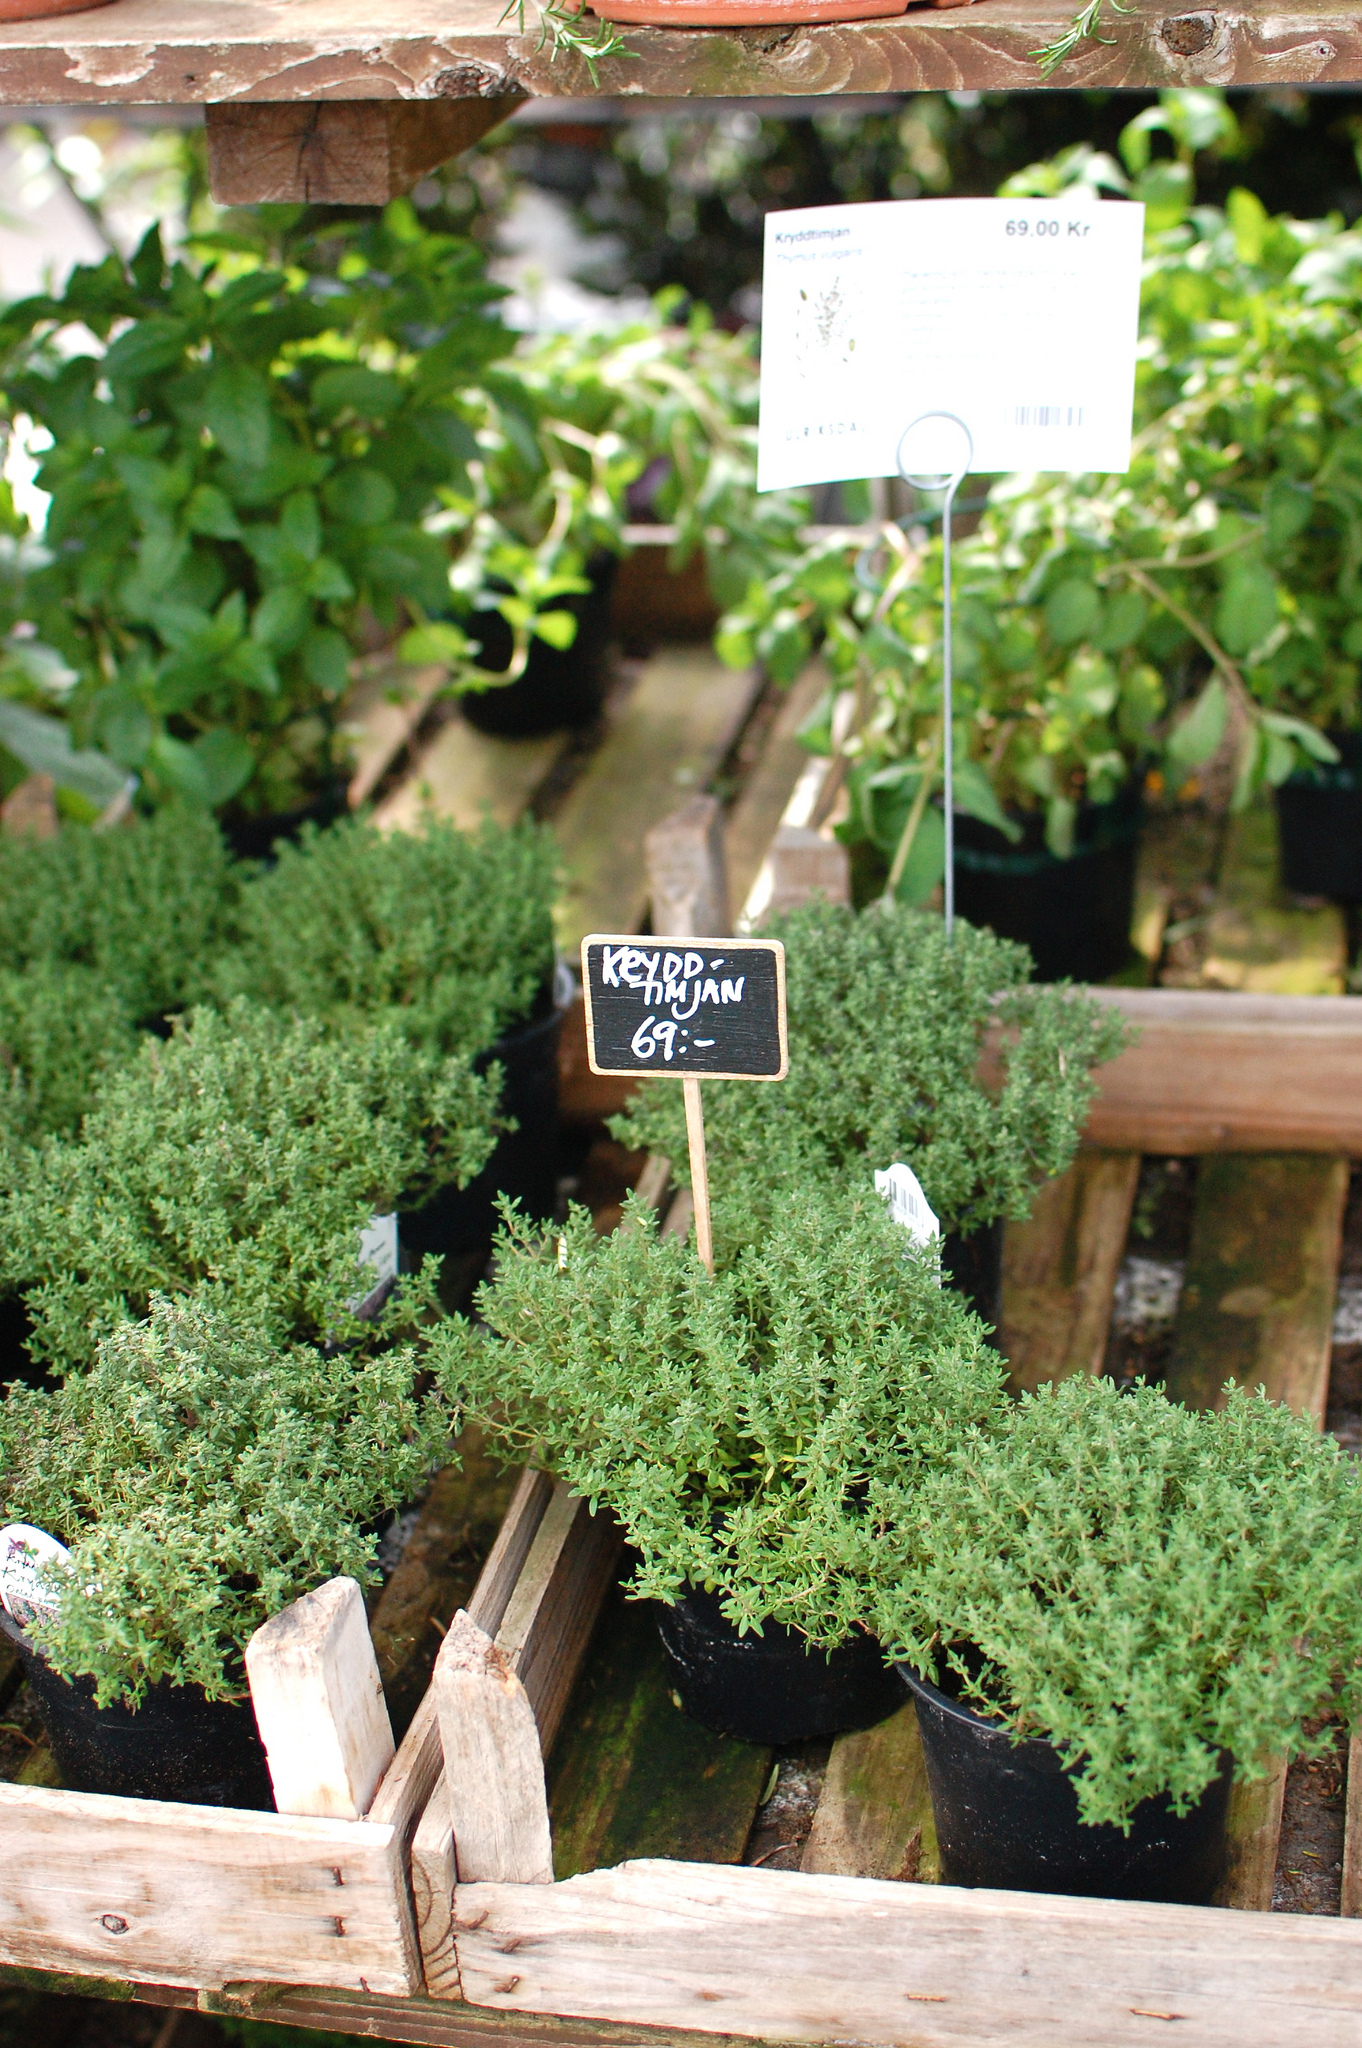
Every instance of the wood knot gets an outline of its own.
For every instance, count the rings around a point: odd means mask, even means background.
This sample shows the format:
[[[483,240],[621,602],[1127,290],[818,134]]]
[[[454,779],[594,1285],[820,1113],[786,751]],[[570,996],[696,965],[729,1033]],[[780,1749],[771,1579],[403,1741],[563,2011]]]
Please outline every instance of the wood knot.
[[[741,29],[737,31],[736,40],[748,50],[759,55],[770,55],[790,44],[801,32],[799,27],[782,28],[777,26],[747,30]]]
[[[1193,14],[1166,18],[1160,26],[1160,36],[1169,50],[1178,56],[1191,57],[1202,53],[1211,43],[1214,38],[1216,23],[1214,14]]]
[[[118,1935],[128,1932],[128,1923],[124,1917],[114,1913],[107,1913],[101,1916],[100,1924],[109,1934]]]
[[[516,89],[505,73],[495,68],[471,62],[464,62],[439,70],[429,83],[429,97],[457,99],[478,98],[495,98]]]

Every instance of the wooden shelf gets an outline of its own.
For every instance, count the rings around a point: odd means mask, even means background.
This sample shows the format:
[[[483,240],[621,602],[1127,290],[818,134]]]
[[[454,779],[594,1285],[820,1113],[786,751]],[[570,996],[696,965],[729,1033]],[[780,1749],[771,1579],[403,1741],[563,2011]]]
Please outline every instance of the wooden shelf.
[[[528,35],[498,24],[501,0],[409,0],[398,9],[373,0],[117,0],[103,9],[0,27],[0,101],[12,105],[51,104],[378,101],[436,103],[498,100],[523,94],[551,97],[799,96],[946,89],[1036,89],[1042,82],[1032,51],[1053,39],[1072,14],[1071,0],[989,0],[945,10],[918,6],[903,17],[862,23],[725,30],[627,29],[631,58],[606,60],[595,92],[583,64],[538,51],[530,0]],[[1362,19],[1341,0],[1295,0],[1283,7],[1232,5],[1178,10],[1145,3],[1125,15],[1108,11],[1109,45],[1090,46],[1051,81],[1062,88],[1337,84],[1362,79]]]

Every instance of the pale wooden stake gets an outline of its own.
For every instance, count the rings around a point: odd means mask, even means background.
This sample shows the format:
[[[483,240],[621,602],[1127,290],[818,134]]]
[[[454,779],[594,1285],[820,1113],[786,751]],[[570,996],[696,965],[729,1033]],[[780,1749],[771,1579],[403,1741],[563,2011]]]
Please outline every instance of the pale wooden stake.
[[[278,1812],[355,1821],[367,1812],[377,1787],[394,1755],[394,1741],[359,1584],[349,1577],[337,1577],[298,1600],[258,1628],[245,1649],[245,1664],[258,1728],[267,1756]]]
[[[1347,1773],[1345,1833],[1340,1913],[1343,1917],[1362,1918],[1362,1735],[1355,1733],[1350,1738]]]
[[[695,1219],[697,1250],[711,1278],[715,1270],[712,1236],[705,1139],[700,1081],[698,1077],[688,1076],[683,1079],[683,1093],[686,1113]]]
[[[551,1838],[540,1739],[533,1706],[505,1653],[460,1609],[446,1634],[435,1664],[432,1686],[439,1720],[453,1837],[461,1881],[488,1879],[519,1885],[549,1885],[553,1878]]]

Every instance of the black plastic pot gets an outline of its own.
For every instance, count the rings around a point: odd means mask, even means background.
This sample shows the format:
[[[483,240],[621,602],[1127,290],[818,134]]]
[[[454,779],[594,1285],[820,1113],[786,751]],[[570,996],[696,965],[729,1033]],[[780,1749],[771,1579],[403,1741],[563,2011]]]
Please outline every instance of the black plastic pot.
[[[1004,1220],[999,1219],[968,1234],[946,1233],[941,1241],[941,1262],[943,1274],[952,1288],[964,1296],[970,1307],[995,1331],[1001,1319]]]
[[[658,1609],[658,1627],[682,1706],[690,1716],[715,1731],[761,1745],[787,1743],[876,1725],[903,1703],[903,1686],[894,1668],[886,1664],[879,1643],[867,1635],[856,1636],[826,1657],[795,1631],[767,1621],[761,1635],[742,1635],[723,1617],[717,1596],[692,1589],[673,1606]]]
[[[1147,1799],[1135,1807],[1129,1837],[1113,1826],[1085,1826],[1079,1821],[1076,1791],[1055,1747],[1041,1739],[1014,1745],[1005,1730],[901,1666],[915,1701],[940,1853],[942,1881],[957,1885],[1198,1904],[1208,1903],[1224,1869],[1232,1767],[1229,1756],[1197,1806],[1178,1819],[1166,1797]]]
[[[1303,895],[1324,897],[1345,903],[1362,902],[1362,734],[1334,733],[1330,735],[1341,755],[1337,764],[1313,764],[1310,770],[1292,776],[1275,791],[1279,831],[1281,878],[1286,890]]]
[[[465,719],[479,731],[494,736],[531,737],[559,730],[588,728],[600,715],[605,697],[611,596],[617,564],[614,555],[600,554],[587,565],[591,590],[556,600],[554,608],[570,611],[577,618],[577,635],[569,647],[560,650],[537,638],[531,641],[525,670],[515,683],[463,695],[459,705]],[[511,629],[498,611],[475,612],[465,624],[470,638],[480,643],[479,664],[494,673],[505,672],[514,653]]]
[[[70,1790],[254,1810],[274,1810],[267,1764],[250,1702],[209,1702],[198,1686],[175,1687],[163,1682],[150,1688],[138,1710],[119,1704],[101,1709],[95,1705],[93,1680],[60,1678],[9,1616],[0,1609],[0,1635],[17,1649],[34,1693],[63,1786]]]
[[[565,1010],[549,993],[547,1010],[501,1039],[474,1062],[480,1072],[497,1060],[504,1070],[501,1111],[516,1120],[517,1128],[501,1135],[484,1170],[463,1190],[449,1184],[417,1210],[402,1212],[399,1217],[399,1243],[417,1261],[427,1253],[455,1257],[489,1247],[500,1221],[494,1204],[501,1193],[518,1201],[527,1215],[540,1221],[552,1215],[556,1198],[559,1161],[558,1047]]]
[[[1014,847],[994,828],[961,814],[955,818],[955,904],[960,915],[974,925],[988,927],[1000,937],[1024,942],[1032,953],[1037,981],[1102,981],[1124,966],[1129,956],[1136,859],[1143,807],[1141,789],[1136,782],[1109,804],[1082,806],[1077,820],[1074,853],[1059,860],[1044,844],[1044,819],[1038,814],[1018,818],[1024,838]]]
[[[342,778],[333,778],[320,793],[306,803],[287,811],[249,816],[224,815],[218,821],[231,852],[240,860],[267,860],[278,841],[296,841],[304,827],[309,824],[325,827],[344,815],[347,809],[347,782]]]

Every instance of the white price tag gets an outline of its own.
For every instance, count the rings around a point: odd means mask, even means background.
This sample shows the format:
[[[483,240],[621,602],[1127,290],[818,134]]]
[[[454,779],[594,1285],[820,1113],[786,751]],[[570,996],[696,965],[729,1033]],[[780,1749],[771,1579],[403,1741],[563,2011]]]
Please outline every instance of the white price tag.
[[[758,485],[760,490],[896,474],[898,443],[906,427],[925,412],[946,411],[961,418],[973,438],[976,473],[1043,470],[1121,472],[1129,467],[1144,208],[1080,195],[1050,200],[967,199],[888,202],[769,213],[765,221]]]
[[[361,1235],[358,1264],[373,1271],[376,1276],[376,1283],[367,1293],[346,1304],[352,1313],[360,1316],[371,1315],[377,1312],[398,1272],[399,1261],[398,1218],[396,1212],[384,1215],[375,1215]]]
[[[906,1229],[912,1242],[925,1247],[941,1236],[939,1220],[931,1208],[917,1178],[907,1166],[901,1163],[895,1163],[886,1170],[874,1170],[875,1189],[888,1203],[893,1220]]]
[[[40,1568],[46,1564],[64,1564],[69,1561],[69,1551],[58,1540],[32,1525],[16,1523],[0,1528],[0,1603],[19,1626],[26,1627],[36,1619],[46,1619],[55,1612],[55,1604],[51,1591],[39,1578]]]

